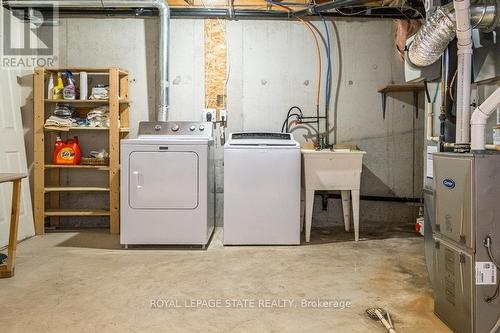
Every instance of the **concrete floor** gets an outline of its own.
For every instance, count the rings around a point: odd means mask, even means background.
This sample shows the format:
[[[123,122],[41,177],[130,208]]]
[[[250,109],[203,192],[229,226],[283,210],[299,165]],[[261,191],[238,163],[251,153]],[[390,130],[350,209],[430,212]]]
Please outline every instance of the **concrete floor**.
[[[219,229],[207,251],[182,248],[136,248],[124,251],[118,244],[118,237],[96,231],[53,233],[23,241],[18,248],[16,276],[11,279],[0,280],[0,324],[2,332],[361,332],[386,332],[380,324],[366,317],[365,309],[372,306],[384,307],[390,311],[398,332],[450,332],[432,313],[432,302],[423,255],[423,238],[398,238],[379,240],[363,240],[358,243],[329,241],[323,234],[321,242],[312,245],[272,247],[222,247]],[[353,305],[349,308],[340,309],[332,302],[329,309],[303,305],[303,300],[349,300]],[[220,301],[216,308],[206,308],[215,304],[204,303],[197,307],[193,302],[205,300]],[[151,308],[153,300],[158,308]]]

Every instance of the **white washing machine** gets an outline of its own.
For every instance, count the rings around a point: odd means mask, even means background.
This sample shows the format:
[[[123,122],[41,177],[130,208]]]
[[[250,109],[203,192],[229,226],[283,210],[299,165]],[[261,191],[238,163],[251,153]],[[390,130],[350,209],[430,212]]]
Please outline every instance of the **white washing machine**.
[[[189,122],[141,122],[137,139],[121,140],[121,202],[120,218],[121,222],[120,243],[126,246],[135,244],[182,245],[197,245],[206,246],[214,230],[215,212],[215,174],[213,157],[214,141],[211,123]]]
[[[301,163],[300,144],[294,140],[292,135],[287,133],[232,133],[224,147],[224,227],[223,236],[225,245],[247,245],[253,244],[260,245],[300,244],[300,191]]]

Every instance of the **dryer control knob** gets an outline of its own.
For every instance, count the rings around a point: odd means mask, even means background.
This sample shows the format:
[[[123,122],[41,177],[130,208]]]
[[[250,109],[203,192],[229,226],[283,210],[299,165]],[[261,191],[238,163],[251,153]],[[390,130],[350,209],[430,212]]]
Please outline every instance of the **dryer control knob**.
[[[199,128],[200,131],[204,131],[205,127],[202,125],[200,125]]]
[[[156,124],[154,127],[155,131],[160,131],[162,127],[160,124]]]
[[[194,131],[196,128],[194,125],[192,127],[191,125],[189,129],[191,130],[189,131]]]
[[[179,130],[179,126],[176,124],[174,125],[173,125],[171,129],[175,132]]]

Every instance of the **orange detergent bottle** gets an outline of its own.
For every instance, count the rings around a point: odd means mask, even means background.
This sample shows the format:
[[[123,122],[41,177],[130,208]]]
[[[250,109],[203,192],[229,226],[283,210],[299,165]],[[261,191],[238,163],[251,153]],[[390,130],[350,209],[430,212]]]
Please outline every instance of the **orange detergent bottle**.
[[[60,137],[57,137],[55,144],[53,155],[53,163],[61,165],[76,165],[80,164],[81,156],[80,148],[78,142],[78,138],[76,135],[74,138],[66,141],[62,141]]]

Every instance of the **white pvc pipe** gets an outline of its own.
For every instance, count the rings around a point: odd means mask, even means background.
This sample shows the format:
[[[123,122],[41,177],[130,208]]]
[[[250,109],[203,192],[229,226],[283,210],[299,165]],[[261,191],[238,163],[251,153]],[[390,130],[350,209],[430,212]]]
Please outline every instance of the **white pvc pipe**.
[[[426,138],[428,141],[437,142],[439,141],[439,137],[433,136],[433,129],[434,107],[434,103],[430,102],[431,103],[428,102],[426,107],[427,111],[426,126]]]
[[[470,0],[455,0],[454,4],[456,19],[456,29],[458,52],[457,95],[457,105],[456,142],[460,144],[466,144],[470,142],[469,123],[470,125],[470,106],[471,84],[472,49],[472,34],[470,20]]]
[[[462,52],[459,48],[458,53],[458,61],[457,84],[457,106],[456,112],[457,116],[456,125],[456,143],[470,143],[470,132],[469,134],[471,107],[470,105],[471,87],[471,81],[470,77],[472,61],[472,49],[463,49]]]
[[[474,111],[471,118],[471,150],[485,150],[485,129],[487,121],[489,117],[495,110],[498,105],[500,105],[500,86],[478,107]]]
[[[500,145],[486,144],[485,145],[485,150],[496,150],[500,151]]]

